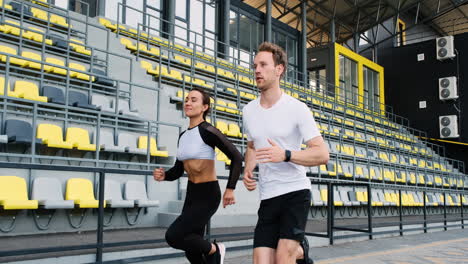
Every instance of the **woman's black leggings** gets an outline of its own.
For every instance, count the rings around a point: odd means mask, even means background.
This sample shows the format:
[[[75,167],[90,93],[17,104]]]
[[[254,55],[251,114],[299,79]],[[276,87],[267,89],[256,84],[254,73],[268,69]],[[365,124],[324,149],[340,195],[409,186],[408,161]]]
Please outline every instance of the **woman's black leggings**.
[[[165,237],[167,242],[171,247],[185,251],[187,259],[193,264],[200,264],[205,263],[205,258],[211,250],[211,243],[204,239],[204,235],[205,227],[218,208],[221,198],[221,193],[218,181],[207,182],[195,184],[188,180],[186,196],[182,212],[180,216],[174,221],[168,229]]]

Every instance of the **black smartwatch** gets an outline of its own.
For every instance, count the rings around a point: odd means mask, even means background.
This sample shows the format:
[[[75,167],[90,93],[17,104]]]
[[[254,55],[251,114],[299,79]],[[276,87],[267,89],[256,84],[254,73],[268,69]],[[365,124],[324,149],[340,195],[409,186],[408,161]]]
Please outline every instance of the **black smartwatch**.
[[[285,150],[285,160],[283,161],[288,162],[291,160],[291,151],[289,150]]]

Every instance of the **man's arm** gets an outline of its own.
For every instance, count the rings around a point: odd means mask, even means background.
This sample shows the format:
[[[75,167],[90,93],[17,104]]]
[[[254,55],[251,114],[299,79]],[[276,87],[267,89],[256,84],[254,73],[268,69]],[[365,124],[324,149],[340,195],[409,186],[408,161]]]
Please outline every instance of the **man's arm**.
[[[329,152],[321,136],[317,136],[307,141],[306,146],[308,147],[304,150],[296,151],[291,151],[291,157],[290,162],[301,165],[309,167],[310,166],[316,166],[328,163],[329,157]],[[256,158],[260,163],[277,162],[284,162],[286,157],[285,150],[269,138],[268,141],[272,145],[270,147],[259,149],[254,152]]]
[[[329,152],[327,147],[321,135],[313,138],[306,142],[307,147],[305,150],[295,151],[291,151],[291,159],[290,161],[296,164],[306,166],[308,167],[321,165],[323,164],[327,164],[329,159]]]
[[[255,190],[256,188],[256,181],[253,177],[253,171],[256,166],[256,157],[255,152],[254,145],[252,141],[248,141],[247,144],[247,148],[244,159],[245,159],[245,164],[243,182],[245,187],[250,191]]]

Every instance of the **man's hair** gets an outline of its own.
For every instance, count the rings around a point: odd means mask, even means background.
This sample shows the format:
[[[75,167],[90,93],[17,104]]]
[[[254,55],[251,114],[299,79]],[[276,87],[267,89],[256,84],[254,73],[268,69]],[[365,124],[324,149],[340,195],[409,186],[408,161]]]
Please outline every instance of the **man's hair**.
[[[278,65],[282,65],[284,66],[284,70],[280,77],[281,78],[284,76],[287,69],[288,59],[286,53],[283,48],[277,45],[270,42],[262,42],[258,48],[258,52],[260,52],[264,51],[272,53],[273,59],[276,67]]]

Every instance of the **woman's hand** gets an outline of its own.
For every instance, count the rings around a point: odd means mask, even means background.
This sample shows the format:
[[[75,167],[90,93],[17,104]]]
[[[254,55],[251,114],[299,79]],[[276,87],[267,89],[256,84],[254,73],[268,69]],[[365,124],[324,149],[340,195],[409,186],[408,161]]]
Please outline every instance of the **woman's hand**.
[[[159,181],[164,181],[165,177],[165,172],[163,168],[156,168],[158,169],[154,169],[153,174],[154,180]]]
[[[226,189],[223,196],[223,208],[226,208],[226,206],[235,204],[234,190],[232,189]]]

